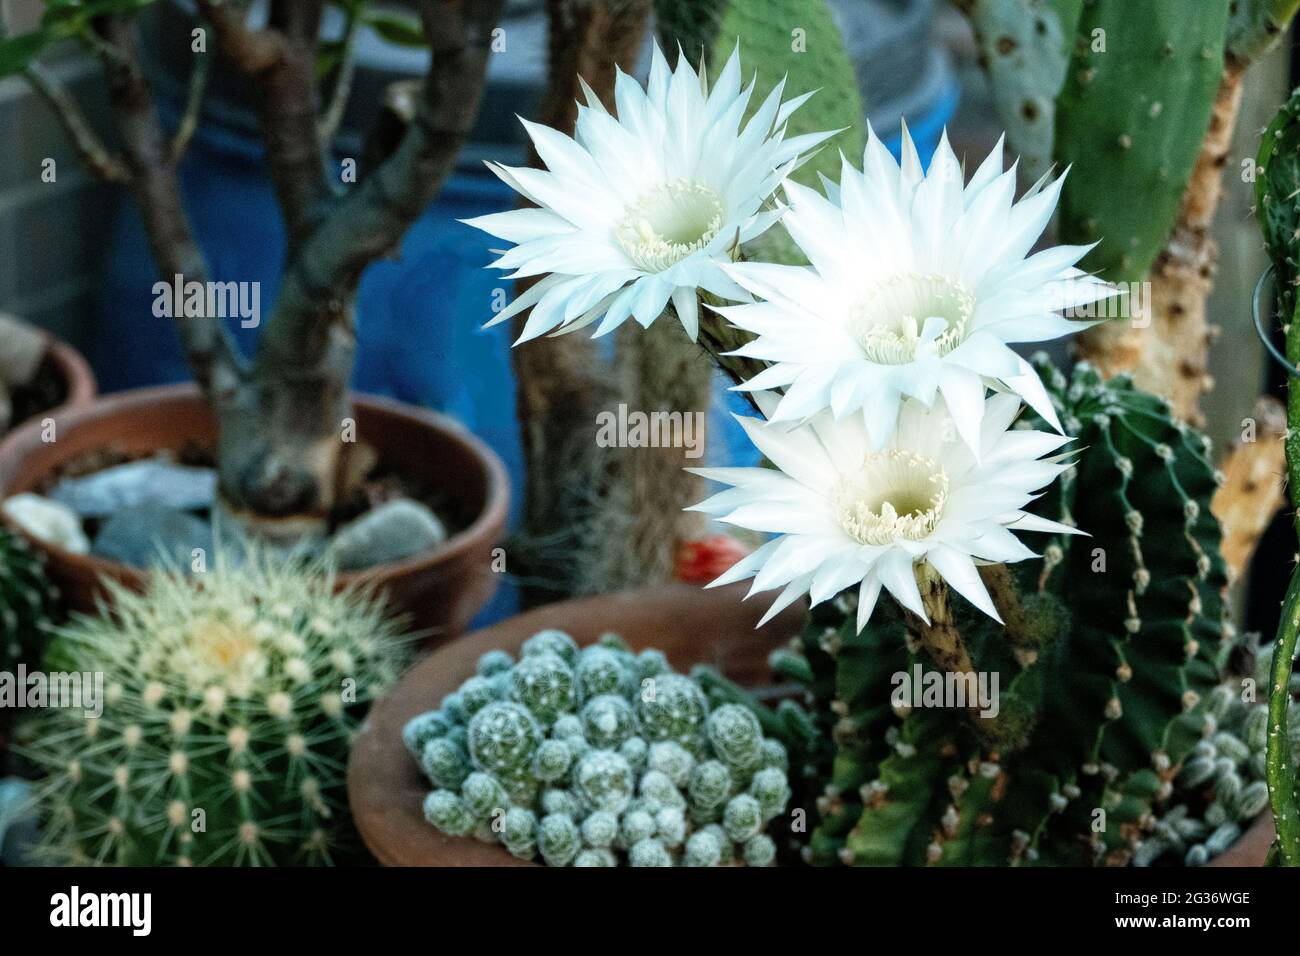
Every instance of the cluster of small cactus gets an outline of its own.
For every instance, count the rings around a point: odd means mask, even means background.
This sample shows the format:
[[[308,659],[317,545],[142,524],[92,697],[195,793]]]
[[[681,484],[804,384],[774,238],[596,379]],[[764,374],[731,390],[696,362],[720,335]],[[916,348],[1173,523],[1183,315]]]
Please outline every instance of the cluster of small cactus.
[[[112,610],[100,616],[78,618],[58,633],[47,654],[47,666],[58,671],[103,676],[102,715],[88,716],[90,703],[43,710],[17,729],[18,750],[43,772],[37,805],[43,831],[36,858],[64,864],[151,865],[280,865],[364,861],[347,812],[344,775],[349,745],[369,704],[393,682],[406,659],[405,642],[378,598],[365,591],[336,591],[331,570],[250,550],[236,566],[219,555],[211,570],[190,578],[176,571],[156,572],[141,595],[111,585]]]
[[[985,570],[1007,624],[1003,627],[953,597],[954,620],[978,672],[999,677],[997,716],[980,717],[967,709],[891,703],[896,675],[935,667],[894,608],[881,606],[865,630],[857,632],[851,591],[814,609],[802,640],[772,659],[778,671],[803,683],[818,732],[788,739],[795,784],[816,814],[801,849],[810,863],[871,865],[1128,864],[1155,833],[1176,792],[1178,777],[1213,747],[1224,748],[1240,714],[1221,700],[1230,652],[1241,643],[1225,614],[1226,568],[1218,549],[1220,529],[1208,506],[1217,481],[1204,436],[1171,418],[1165,401],[1137,390],[1123,377],[1104,382],[1088,365],[1078,365],[1070,379],[1039,358],[1037,365],[1069,434],[1077,436],[1076,466],[1034,505],[1038,513],[1089,533],[1048,537],[1040,560]],[[1251,807],[1232,794],[1232,810],[1239,819]],[[1243,789],[1254,784],[1236,770]]]
[[[1173,805],[1158,815],[1153,826],[1134,851],[1133,863],[1138,866],[1173,864],[1200,866],[1227,850],[1258,815],[1268,808],[1269,796],[1266,778],[1267,709],[1263,701],[1254,699],[1254,687],[1268,687],[1267,668],[1272,650],[1257,655],[1260,673],[1246,685],[1237,678],[1215,687],[1207,697],[1207,735],[1196,744],[1173,782],[1174,792],[1168,803]],[[1292,755],[1300,755],[1300,704],[1292,701],[1289,729]]]
[[[563,631],[545,630],[526,640],[517,663],[506,651],[491,651],[479,659],[475,674],[442,701],[440,708],[414,717],[403,729],[404,742],[434,787],[424,802],[425,819],[444,833],[500,843],[514,856],[555,866],[712,866],[739,863],[761,867],[774,863],[777,845],[764,829],[785,811],[790,798],[785,747],[765,737],[753,711],[736,703],[712,706],[696,680],[672,671],[663,653],[651,649],[634,655],[618,635],[608,634],[583,650]]]
[[[20,661],[31,665],[38,663],[48,633],[51,615],[57,601],[57,593],[48,580],[41,557],[15,534],[0,527],[0,671],[12,671]]]

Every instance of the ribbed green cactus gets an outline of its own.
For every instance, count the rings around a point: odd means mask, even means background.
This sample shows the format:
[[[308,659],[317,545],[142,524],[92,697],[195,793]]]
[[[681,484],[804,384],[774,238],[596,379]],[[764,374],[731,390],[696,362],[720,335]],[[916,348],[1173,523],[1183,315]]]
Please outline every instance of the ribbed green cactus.
[[[1163,400],[1135,390],[1125,378],[1103,382],[1089,366],[1079,366],[1070,382],[1040,359],[1039,366],[1068,431],[1078,437],[1077,465],[1036,506],[1040,514],[1086,530],[1089,535],[1049,538],[1041,559],[993,572],[989,586],[1007,608],[1005,627],[954,601],[955,619],[979,673],[998,680],[997,713],[980,716],[962,707],[917,706],[915,698],[894,696],[900,675],[935,669],[890,608],[881,606],[864,632],[856,634],[851,594],[814,609],[796,660],[783,652],[775,662],[783,673],[803,679],[810,693],[820,734],[790,752],[817,817],[803,852],[814,863],[966,865],[1128,863],[1149,836],[1174,791],[1174,780],[1196,747],[1219,730],[1207,696],[1219,683],[1235,637],[1224,611],[1225,566],[1218,550],[1220,530],[1208,507],[1216,481],[1203,436],[1172,420]]]
[[[1049,171],[1052,162],[1056,100],[1065,80],[1067,67],[1074,52],[1077,28],[1084,0],[972,0],[965,8],[979,45],[980,59],[988,74],[994,101],[1004,125],[1011,154],[1020,156],[1023,171],[1031,182]]]
[[[77,620],[61,631],[48,655],[63,670],[103,675],[102,716],[87,716],[86,706],[47,709],[18,728],[18,750],[44,772],[38,808],[43,830],[37,857],[58,863],[126,865],[250,865],[340,862],[364,858],[348,818],[344,781],[348,747],[368,704],[395,679],[405,656],[395,625],[385,617],[382,602],[362,592],[335,593],[333,576],[325,568],[293,564],[253,552],[233,567],[221,559],[204,575],[157,572],[142,595],[112,585],[112,613]]]
[[[32,666],[38,663],[47,637],[51,614],[57,599],[57,592],[49,582],[40,556],[29,548],[20,537],[0,527],[0,671],[12,671],[20,661]]]
[[[558,866],[714,866],[741,860],[752,866],[768,866],[775,861],[776,845],[764,829],[785,811],[790,795],[785,747],[768,738],[750,708],[726,701],[712,705],[697,680],[672,672],[661,652],[647,649],[636,656],[612,633],[580,651],[568,634],[550,629],[525,641],[518,664],[502,651],[489,652],[478,661],[477,674],[442,701],[440,709],[415,716],[403,729],[404,742],[434,787],[424,802],[425,819],[446,834],[502,843],[514,856]]]
[[[1061,240],[1074,244],[1106,239],[1085,261],[1085,266],[1111,282],[1143,280],[1173,227],[1183,193],[1205,136],[1222,71],[1229,0],[1204,0],[1190,16],[1186,0],[1086,0],[1079,26],[1076,47],[1057,106],[1055,156],[1059,164],[1075,166],[1061,193],[1059,227]]]

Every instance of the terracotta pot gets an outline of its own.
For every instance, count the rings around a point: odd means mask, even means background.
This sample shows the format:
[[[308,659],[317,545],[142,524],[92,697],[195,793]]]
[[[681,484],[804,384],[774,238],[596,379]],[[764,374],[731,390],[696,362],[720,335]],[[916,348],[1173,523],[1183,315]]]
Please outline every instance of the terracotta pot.
[[[354,402],[358,433],[395,470],[422,477],[443,490],[464,526],[436,551],[391,564],[339,575],[339,584],[374,583],[387,591],[395,606],[411,615],[414,627],[428,630],[434,643],[460,632],[494,592],[499,576],[491,570],[491,551],[503,536],[508,510],[508,480],[499,457],[457,423],[433,412],[380,398],[356,396]],[[39,488],[52,471],[86,453],[110,447],[129,454],[143,454],[195,444],[211,448],[215,443],[215,422],[195,386],[187,384],[116,393],[83,407],[66,409],[54,414],[57,442],[42,443],[39,421],[15,429],[0,445],[0,498]],[[75,554],[29,537],[48,556],[50,573],[73,610],[91,611],[101,590],[100,577],[108,577],[139,590],[146,578],[142,570],[93,556]]]
[[[1229,849],[1209,863],[1209,867],[1263,867],[1276,834],[1272,813],[1266,810]]]
[[[473,673],[478,656],[499,647],[516,654],[524,640],[540,630],[553,627],[567,631],[581,644],[591,643],[606,631],[619,632],[635,650],[654,646],[665,652],[675,669],[684,672],[697,663],[710,664],[741,683],[756,683],[768,677],[767,654],[799,633],[804,615],[797,603],[760,630],[753,629],[769,603],[760,599],[742,603],[747,584],[706,591],[687,584],[672,584],[656,588],[551,604],[469,635],[427,655],[407,672],[395,688],[374,706],[353,746],[348,767],[348,794],[356,825],[373,854],[387,866],[536,866],[512,856],[501,847],[441,834],[423,819],[422,802],[430,787],[401,741],[401,729],[411,717],[435,707]]]
[[[501,847],[441,834],[423,819],[422,802],[430,787],[401,741],[401,728],[413,716],[435,707],[473,673],[478,656],[499,647],[516,655],[523,641],[543,628],[561,628],[586,645],[608,630],[621,634],[633,648],[659,647],[679,672],[699,663],[710,664],[742,684],[758,685],[768,678],[767,654],[800,632],[802,609],[797,603],[760,630],[753,630],[767,602],[741,602],[747,584],[707,591],[680,583],[656,588],[551,604],[469,635],[427,655],[411,668],[388,695],[375,704],[353,746],[348,767],[348,797],[358,830],[380,863],[392,866],[539,866],[513,857]],[[1262,867],[1274,834],[1271,814],[1265,812],[1230,849],[1208,865]]]
[[[69,408],[89,405],[97,396],[97,384],[94,374],[85,358],[74,347],[52,335],[48,355],[61,374],[67,386],[64,402],[50,411],[56,413]]]
[[[47,341],[46,357],[52,364],[65,385],[63,402],[49,409],[44,409],[33,417],[40,420],[70,408],[87,405],[93,401],[97,393],[97,384],[94,374],[85,358],[69,344],[47,332],[43,333]],[[11,430],[19,429],[26,422],[16,422]]]

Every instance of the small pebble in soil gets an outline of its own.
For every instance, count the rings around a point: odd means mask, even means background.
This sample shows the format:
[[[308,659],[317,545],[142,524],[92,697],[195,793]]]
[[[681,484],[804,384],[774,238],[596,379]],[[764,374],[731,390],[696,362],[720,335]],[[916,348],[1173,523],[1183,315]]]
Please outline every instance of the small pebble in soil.
[[[57,545],[72,553],[85,554],[90,551],[90,544],[77,514],[66,506],[33,493],[21,493],[7,499],[3,505],[4,513],[15,523],[37,539]]]
[[[93,554],[135,567],[149,567],[171,560],[184,571],[192,566],[194,549],[202,549],[205,562],[211,562],[214,549],[214,537],[210,524],[194,515],[154,502],[147,502],[119,510],[106,521],[94,541]]]
[[[183,466],[155,460],[141,460],[111,467],[84,477],[63,479],[50,492],[50,497],[70,507],[85,518],[104,518],[128,508],[146,503],[160,504],[174,510],[195,511],[206,509],[212,505],[215,493],[215,473],[212,469]]]
[[[4,342],[4,347],[0,352],[0,381],[9,391],[30,384],[50,346],[48,336],[37,327],[8,313],[0,313],[0,342]]]
[[[396,499],[385,503],[338,529],[331,542],[329,551],[341,571],[356,570],[401,560],[433,549],[447,539],[447,533],[442,523],[428,506],[408,499]]]

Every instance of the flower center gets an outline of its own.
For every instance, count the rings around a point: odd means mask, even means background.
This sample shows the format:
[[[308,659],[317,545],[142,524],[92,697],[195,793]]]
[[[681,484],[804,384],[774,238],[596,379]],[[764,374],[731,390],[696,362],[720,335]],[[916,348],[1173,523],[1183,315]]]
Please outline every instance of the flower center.
[[[949,487],[948,477],[940,465],[931,459],[906,451],[891,450],[868,454],[858,472],[843,477],[832,491],[831,500],[837,519],[846,532],[860,544],[887,545],[899,539],[919,540],[932,533],[941,518]]]
[[[723,224],[723,210],[721,198],[715,190],[698,182],[683,179],[665,183],[644,194],[625,209],[623,218],[616,227],[616,235],[623,249],[639,268],[652,273],[664,270],[704,247],[716,237]]]
[[[964,340],[974,309],[974,295],[961,283],[942,274],[898,273],[879,284],[853,307],[851,314],[852,330],[867,359],[879,364],[896,365],[912,361],[920,354],[945,355]]]

